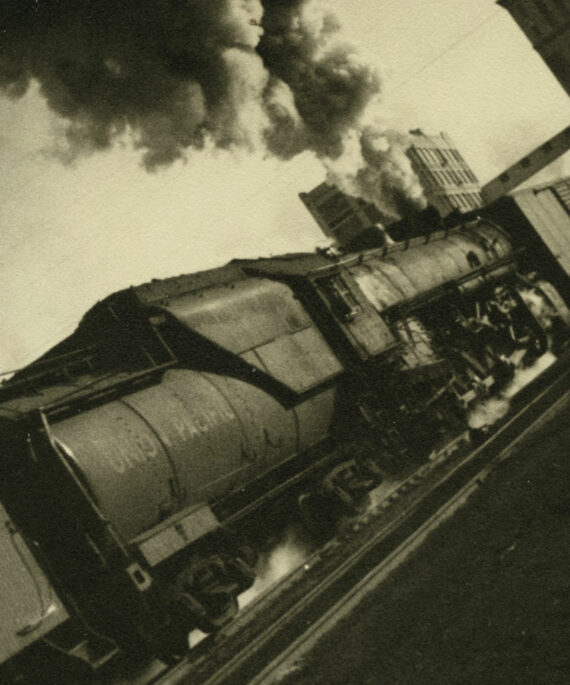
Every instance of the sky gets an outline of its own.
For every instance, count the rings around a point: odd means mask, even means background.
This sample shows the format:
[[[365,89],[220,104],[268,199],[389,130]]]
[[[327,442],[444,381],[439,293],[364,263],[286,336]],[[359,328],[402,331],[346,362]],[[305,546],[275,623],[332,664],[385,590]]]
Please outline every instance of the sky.
[[[116,290],[150,280],[214,267],[237,257],[252,257],[313,249],[327,242],[297,196],[325,179],[325,169],[312,152],[304,152],[287,161],[253,152],[206,149],[152,173],[141,166],[141,154],[124,135],[113,147],[65,165],[54,152],[64,121],[48,107],[37,83],[20,100],[0,96],[0,281],[2,314],[0,332],[0,371],[24,366],[74,330],[82,314],[98,300]],[[382,78],[381,118],[402,133],[420,126],[426,133],[448,132],[483,184],[570,123],[569,99],[508,13],[489,0],[326,0],[322,2],[336,13],[347,41],[359,46],[363,56],[377,67]],[[568,154],[540,175],[540,180],[570,173]]]

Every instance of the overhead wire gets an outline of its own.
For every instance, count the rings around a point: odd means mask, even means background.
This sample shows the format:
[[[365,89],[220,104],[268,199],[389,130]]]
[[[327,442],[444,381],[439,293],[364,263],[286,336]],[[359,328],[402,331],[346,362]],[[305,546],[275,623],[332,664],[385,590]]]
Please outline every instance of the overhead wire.
[[[495,10],[487,16],[480,22],[463,34],[456,40],[447,46],[421,67],[414,72],[408,77],[396,85],[393,90],[394,91],[404,86],[417,76],[425,71],[431,66],[476,32],[493,18],[502,12],[502,10]]]

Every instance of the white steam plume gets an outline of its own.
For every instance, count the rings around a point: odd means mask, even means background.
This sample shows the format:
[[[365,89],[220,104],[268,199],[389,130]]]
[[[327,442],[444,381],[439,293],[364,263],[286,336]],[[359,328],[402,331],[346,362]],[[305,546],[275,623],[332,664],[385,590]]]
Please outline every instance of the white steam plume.
[[[261,555],[257,568],[257,575],[253,586],[239,597],[240,607],[246,606],[281,578],[301,565],[310,555],[311,550],[307,544],[299,540],[298,536],[290,529],[285,535],[285,539],[266,554]]]
[[[521,390],[531,382],[556,361],[556,357],[550,352],[546,352],[530,366],[516,370],[512,379],[497,397],[492,397],[477,404],[470,412],[468,418],[469,427],[476,429],[492,425],[506,415],[510,407],[510,400]]]

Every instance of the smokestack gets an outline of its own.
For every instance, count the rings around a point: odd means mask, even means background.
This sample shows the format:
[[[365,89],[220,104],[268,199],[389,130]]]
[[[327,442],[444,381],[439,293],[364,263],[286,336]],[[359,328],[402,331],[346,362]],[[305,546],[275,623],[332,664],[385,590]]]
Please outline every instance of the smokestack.
[[[377,70],[341,38],[338,20],[313,0],[40,0],[4,0],[0,9],[0,21],[3,28],[3,53],[0,59],[0,87],[9,98],[23,97],[33,80],[37,82],[50,108],[67,122],[64,137],[68,159],[111,147],[117,137],[127,135],[141,152],[143,165],[152,171],[207,148],[259,150],[285,159],[310,150],[325,164],[329,181],[376,204],[382,211],[423,207],[421,189],[405,155],[405,143],[401,135],[386,129],[378,119],[382,82]]]

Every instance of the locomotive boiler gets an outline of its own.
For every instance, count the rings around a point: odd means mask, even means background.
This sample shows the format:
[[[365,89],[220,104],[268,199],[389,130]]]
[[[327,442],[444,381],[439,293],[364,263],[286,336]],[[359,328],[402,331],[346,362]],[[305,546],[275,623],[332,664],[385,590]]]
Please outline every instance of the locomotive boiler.
[[[556,289],[535,274],[519,275],[511,242],[499,227],[480,219],[466,225],[386,247],[341,256],[330,251],[233,262],[218,269],[152,282],[115,293],[92,307],[73,334],[0,387],[0,427],[2,455],[0,555],[8,583],[0,593],[2,620],[1,658],[6,674],[20,674],[29,662],[56,654],[58,659],[79,659],[96,668],[118,650],[149,652],[167,659],[183,653],[191,628],[214,631],[236,615],[239,594],[253,584],[256,554],[240,534],[240,520],[282,496],[299,501],[306,511],[348,509],[390,469],[406,468],[466,429],[469,407],[503,387],[516,367],[566,343],[570,314]]]

